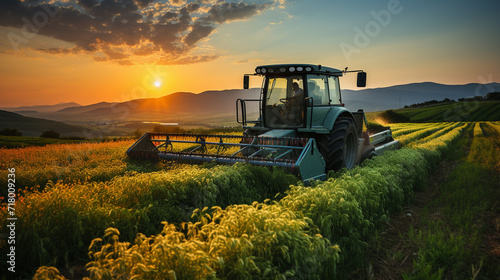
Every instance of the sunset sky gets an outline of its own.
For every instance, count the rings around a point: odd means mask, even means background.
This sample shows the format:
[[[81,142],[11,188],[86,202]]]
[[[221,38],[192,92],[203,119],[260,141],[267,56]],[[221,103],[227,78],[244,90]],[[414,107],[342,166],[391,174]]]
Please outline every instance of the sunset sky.
[[[199,93],[203,91],[241,88],[243,73],[253,73],[256,65],[280,63],[313,63],[337,68],[364,69],[368,74],[368,88],[427,81],[449,84],[500,82],[500,1],[402,0],[373,1],[297,0],[230,1],[204,0],[172,0],[168,1],[140,0],[115,1],[111,0],[67,0],[27,1],[0,0],[0,107],[51,104],[62,102],[75,102],[85,105],[103,101],[118,102],[139,98],[158,97],[179,91]],[[341,82],[343,88],[355,89],[354,77],[346,77]],[[259,87],[259,82],[255,79],[252,86]]]

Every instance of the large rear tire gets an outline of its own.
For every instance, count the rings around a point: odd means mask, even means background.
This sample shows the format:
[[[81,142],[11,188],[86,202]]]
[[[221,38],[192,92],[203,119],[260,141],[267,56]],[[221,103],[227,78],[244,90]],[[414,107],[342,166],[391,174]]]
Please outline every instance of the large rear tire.
[[[358,145],[358,137],[355,122],[352,118],[342,117],[344,118],[338,118],[334,125],[332,132],[329,134],[318,137],[318,147],[326,162],[326,169],[336,171],[345,168],[350,169],[354,167],[357,161]]]

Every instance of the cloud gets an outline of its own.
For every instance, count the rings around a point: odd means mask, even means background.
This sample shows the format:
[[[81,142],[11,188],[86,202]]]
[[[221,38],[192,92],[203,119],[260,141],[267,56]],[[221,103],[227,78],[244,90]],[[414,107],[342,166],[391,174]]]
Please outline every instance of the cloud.
[[[206,40],[221,24],[248,19],[267,10],[284,5],[284,0],[261,3],[231,2],[219,0],[170,0],[166,1],[144,0],[78,0],[70,1],[52,0],[49,4],[45,1],[0,0],[0,26],[19,28],[19,40],[12,44],[14,48],[27,47],[26,41],[38,34],[71,43],[75,46],[69,49],[61,48],[37,49],[37,51],[53,55],[84,54],[92,55],[96,61],[110,61],[125,65],[148,63],[167,64],[185,64],[205,62],[220,57],[213,54],[192,55],[200,41]]]
[[[203,19],[213,22],[222,23],[229,22],[231,21],[248,19],[250,17],[268,8],[270,4],[256,4],[254,3],[250,5],[241,2],[239,3],[233,3],[221,2],[223,3],[218,3],[212,6],[210,10],[208,11],[209,15]]]
[[[237,61],[236,64],[250,63],[251,62],[253,63],[262,61],[262,59],[242,59],[244,60]]]
[[[49,54],[78,54],[82,53],[80,49],[74,47],[72,48],[47,48],[41,49],[43,48],[36,49],[36,51]]]
[[[159,64],[164,65],[181,65],[197,63],[208,62],[216,59],[220,57],[219,55],[195,55],[193,56],[189,56],[177,58],[173,57],[169,57],[162,60],[161,60]]]

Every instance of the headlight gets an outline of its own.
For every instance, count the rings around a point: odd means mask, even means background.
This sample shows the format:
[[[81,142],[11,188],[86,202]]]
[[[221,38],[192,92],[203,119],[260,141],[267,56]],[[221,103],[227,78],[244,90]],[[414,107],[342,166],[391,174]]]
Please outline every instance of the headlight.
[[[259,68],[257,68],[256,71],[256,73],[261,73],[261,69]]]
[[[303,71],[303,67],[299,67],[301,66],[297,67],[297,71]]]
[[[267,72],[265,68],[262,68],[261,71],[264,75],[266,72]]]
[[[294,68],[293,66],[289,68],[290,73],[291,72],[294,72],[295,70],[295,66]]]
[[[312,68],[310,67],[306,67],[305,70],[308,71],[312,71]]]
[[[280,72],[285,72],[286,70],[286,68],[282,67],[280,68]]]
[[[274,69],[273,68],[269,68],[268,71],[269,73],[273,73],[274,71]]]

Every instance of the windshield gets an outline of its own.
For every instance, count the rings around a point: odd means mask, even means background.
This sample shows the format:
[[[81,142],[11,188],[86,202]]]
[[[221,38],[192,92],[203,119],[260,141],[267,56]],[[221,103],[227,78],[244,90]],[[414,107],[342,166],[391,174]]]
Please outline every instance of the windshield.
[[[304,86],[303,77],[304,76],[299,75],[295,76],[279,77],[269,77],[267,81],[267,86],[265,94],[265,117],[266,125],[273,127],[279,127],[302,126],[303,122]]]
[[[297,90],[303,91],[303,81],[302,76],[291,76],[289,77],[274,77],[269,79],[266,97],[266,101],[267,105],[277,105],[281,103],[280,99],[288,98],[294,95]],[[298,89],[296,88],[298,85]],[[293,84],[296,83],[296,85]]]

